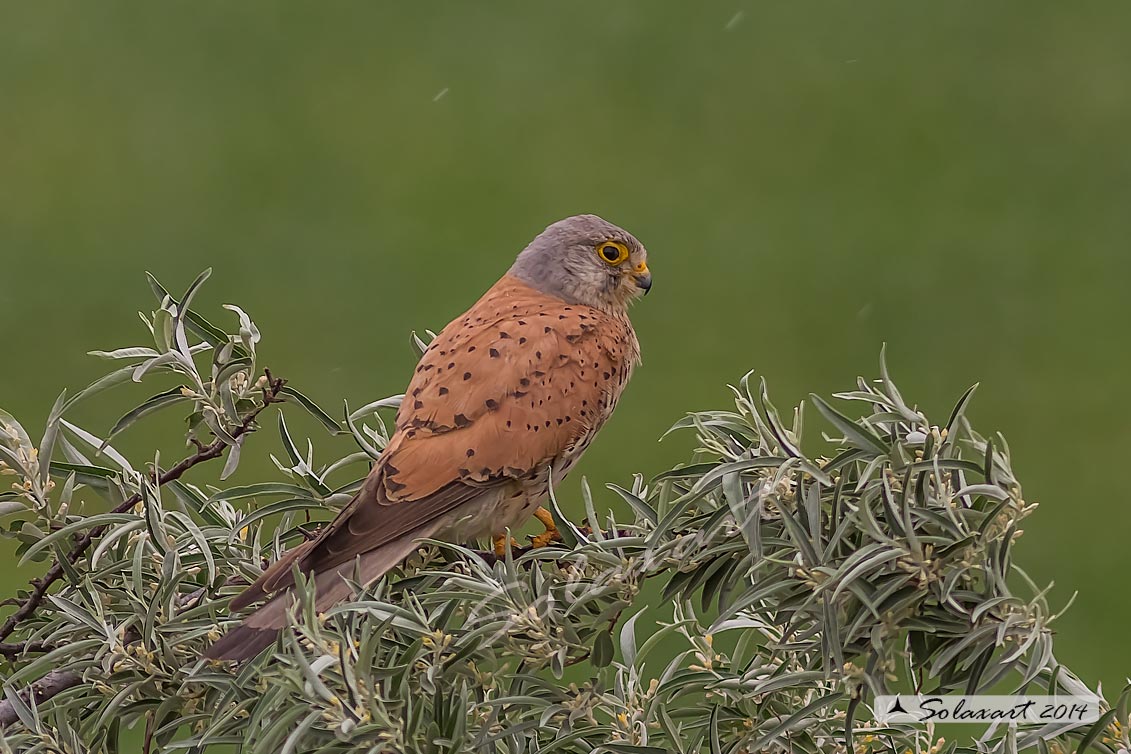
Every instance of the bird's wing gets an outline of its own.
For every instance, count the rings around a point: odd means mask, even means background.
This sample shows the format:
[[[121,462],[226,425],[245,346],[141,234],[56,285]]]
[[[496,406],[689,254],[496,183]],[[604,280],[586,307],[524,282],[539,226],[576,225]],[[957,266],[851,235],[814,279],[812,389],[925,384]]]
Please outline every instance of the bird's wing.
[[[564,453],[583,432],[600,424],[626,381],[635,357],[624,322],[586,306],[571,305],[506,277],[473,308],[442,331],[421,359],[397,418],[397,429],[403,440],[388,453],[387,489],[390,501],[411,501],[429,497],[454,480],[478,485],[499,478],[520,479]]]
[[[581,435],[603,422],[623,387],[636,358],[635,338],[625,320],[543,294],[506,276],[462,316],[450,323],[432,342],[417,367],[397,416],[395,433],[381,459],[380,472],[373,475],[355,504],[343,513],[340,533],[328,534],[321,545],[325,552],[317,561],[340,562],[397,537],[449,511],[489,487],[521,480],[539,471],[570,448]]]

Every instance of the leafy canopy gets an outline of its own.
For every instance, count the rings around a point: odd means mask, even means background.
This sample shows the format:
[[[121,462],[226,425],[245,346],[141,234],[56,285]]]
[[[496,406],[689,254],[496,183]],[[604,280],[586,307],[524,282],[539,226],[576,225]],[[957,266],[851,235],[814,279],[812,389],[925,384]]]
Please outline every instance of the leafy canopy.
[[[16,609],[4,625],[3,752],[135,751],[124,729],[134,728],[145,750],[202,752],[217,744],[239,744],[245,752],[603,752],[619,754],[955,750],[930,727],[879,726],[869,704],[877,693],[1024,689],[1032,693],[1088,693],[1084,684],[1055,660],[1050,625],[1055,617],[1043,594],[1010,559],[1021,521],[1033,512],[1012,472],[1007,444],[976,433],[965,416],[972,388],[940,426],[906,401],[881,364],[881,377],[834,396],[840,409],[817,395],[810,402],[831,437],[810,443],[812,415],[803,404],[782,418],[765,387],[747,376],[734,389],[734,409],[691,414],[675,425],[699,438],[691,463],[613,491],[626,503],[627,519],[597,508],[587,485],[571,505],[552,504],[563,540],[552,547],[511,549],[501,558],[466,545],[426,542],[400,569],[324,614],[314,614],[309,584],[299,584],[293,622],[273,652],[237,668],[200,660],[202,649],[232,623],[225,601],[274,558],[348,501],[389,437],[383,413],[396,408],[400,395],[334,416],[257,364],[258,327],[235,305],[223,330],[190,307],[206,271],[177,299],[151,277],[159,307],[141,316],[152,343],[93,354],[116,368],[77,395],[59,397],[38,443],[8,413],[0,412],[0,470],[14,485],[0,494],[3,534],[18,540],[20,560],[49,563],[45,576],[15,597]],[[978,749],[1128,749],[1127,689],[1095,726],[989,730]],[[174,408],[188,416],[187,456],[169,467],[160,459],[128,459],[114,448],[114,438],[154,412]],[[73,407],[114,386],[159,377],[178,381],[130,410],[102,437],[67,420]],[[226,483],[265,426],[275,423],[284,449],[271,478],[236,486]],[[294,437],[285,419],[293,410],[306,412],[331,434],[351,437],[356,448],[342,457],[316,457],[313,441]],[[572,523],[562,509],[584,510],[585,526]],[[812,455],[808,445],[836,448],[830,457]]]

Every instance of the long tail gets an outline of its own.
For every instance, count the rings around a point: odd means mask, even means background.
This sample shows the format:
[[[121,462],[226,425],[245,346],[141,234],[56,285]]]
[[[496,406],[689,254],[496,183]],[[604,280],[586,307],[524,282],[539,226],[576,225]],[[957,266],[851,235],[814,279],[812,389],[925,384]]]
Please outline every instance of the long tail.
[[[289,582],[269,600],[206,650],[205,657],[213,659],[245,660],[254,657],[275,642],[282,628],[287,625],[288,615],[295,601],[290,586],[294,583],[282,574],[289,574],[292,564],[309,550],[314,541],[299,546],[286,553],[247,590],[232,600],[231,609],[238,609],[274,590],[270,586],[285,579]],[[353,577],[356,563],[363,584],[368,584],[379,578],[413,552],[420,538],[428,536],[428,532],[413,532],[358,556],[357,561],[351,561],[314,575],[316,590],[316,609],[321,612],[351,596],[351,588],[344,579]]]

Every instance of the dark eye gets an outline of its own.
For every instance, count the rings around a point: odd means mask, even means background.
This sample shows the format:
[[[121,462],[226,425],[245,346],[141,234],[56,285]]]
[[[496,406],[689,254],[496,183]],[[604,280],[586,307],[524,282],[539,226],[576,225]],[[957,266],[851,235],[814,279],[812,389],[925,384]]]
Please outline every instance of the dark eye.
[[[611,265],[617,265],[623,262],[629,256],[627,248],[623,245],[615,242],[605,242],[605,243],[598,247],[598,255],[607,263]]]

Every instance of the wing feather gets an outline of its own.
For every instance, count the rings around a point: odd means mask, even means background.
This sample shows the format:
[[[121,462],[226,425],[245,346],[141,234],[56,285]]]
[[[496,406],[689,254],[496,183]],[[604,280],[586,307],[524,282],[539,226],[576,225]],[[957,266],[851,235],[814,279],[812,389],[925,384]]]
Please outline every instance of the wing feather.
[[[610,414],[640,354],[628,318],[549,297],[507,275],[472,307],[440,332],[420,360],[400,408],[393,437],[359,493],[313,541],[302,545],[302,551],[281,561],[237,599],[240,605],[293,584],[291,563],[296,561],[303,572],[324,572],[432,524],[490,489],[522,483],[574,448],[580,438],[591,436]]]

